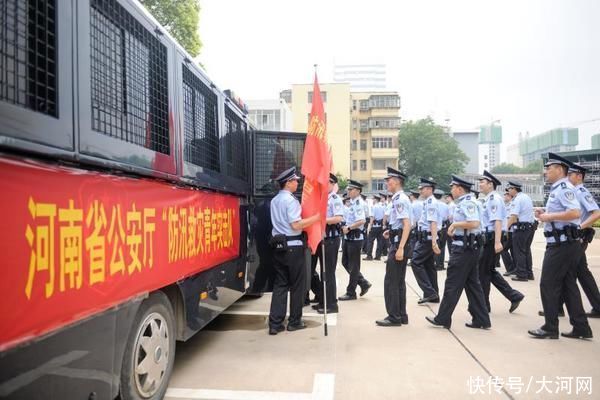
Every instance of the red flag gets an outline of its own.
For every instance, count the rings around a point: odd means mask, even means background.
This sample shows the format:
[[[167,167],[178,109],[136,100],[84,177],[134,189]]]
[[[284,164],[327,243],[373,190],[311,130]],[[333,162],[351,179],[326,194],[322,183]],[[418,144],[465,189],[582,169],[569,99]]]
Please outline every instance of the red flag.
[[[302,196],[302,214],[303,218],[309,217],[319,212],[321,213],[321,221],[306,228],[309,246],[314,254],[320,241],[324,238],[328,190],[329,174],[332,161],[327,140],[323,104],[317,78],[315,72],[312,101],[312,106],[302,163],[302,173],[305,178]]]

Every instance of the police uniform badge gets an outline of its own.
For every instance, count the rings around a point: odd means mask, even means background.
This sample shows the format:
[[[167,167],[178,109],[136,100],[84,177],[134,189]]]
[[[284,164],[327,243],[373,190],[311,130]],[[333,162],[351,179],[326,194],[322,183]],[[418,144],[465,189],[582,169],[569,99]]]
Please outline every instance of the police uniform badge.
[[[428,210],[427,211],[429,216],[433,216],[435,212],[436,211],[432,208],[428,208]]]
[[[569,190],[565,192],[565,198],[570,201],[573,201],[575,196],[573,192]]]
[[[335,211],[339,211],[341,209],[342,205],[342,204],[338,202],[336,203],[335,204]]]
[[[402,213],[404,209],[404,205],[402,203],[398,203],[396,207],[398,213]]]
[[[591,194],[587,194],[585,197],[586,201],[593,204],[595,202],[593,196]]]
[[[476,209],[475,205],[469,204],[468,206],[467,204],[466,210],[469,215],[471,215],[475,213],[475,209]]]
[[[490,208],[490,212],[493,214],[496,214],[497,208],[497,206],[496,205],[492,205]]]

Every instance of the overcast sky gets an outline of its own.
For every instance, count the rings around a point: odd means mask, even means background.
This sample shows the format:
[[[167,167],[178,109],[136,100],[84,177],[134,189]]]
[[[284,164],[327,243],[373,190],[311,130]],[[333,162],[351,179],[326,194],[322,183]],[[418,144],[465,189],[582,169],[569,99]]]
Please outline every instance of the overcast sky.
[[[292,83],[312,82],[313,64],[318,63],[320,82],[332,82],[333,63],[386,63],[388,89],[398,91],[402,100],[401,116],[410,120],[432,115],[440,124],[449,117],[453,130],[473,128],[500,119],[504,133],[504,146],[517,142],[519,132],[535,134],[557,127],[574,126],[580,129],[580,147],[589,148],[591,134],[600,133],[600,0],[412,0],[383,1],[267,0],[201,0],[200,32],[203,46],[200,58],[209,75],[221,89],[232,88],[243,100],[277,98],[280,90],[289,88]]]

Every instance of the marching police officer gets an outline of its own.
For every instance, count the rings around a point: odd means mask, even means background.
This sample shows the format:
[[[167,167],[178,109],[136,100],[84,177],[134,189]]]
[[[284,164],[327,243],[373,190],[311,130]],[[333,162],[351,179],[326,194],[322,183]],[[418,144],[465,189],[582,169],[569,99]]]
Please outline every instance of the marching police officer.
[[[511,313],[517,308],[524,297],[524,295],[510,286],[496,269],[496,263],[503,248],[502,241],[503,226],[505,225],[506,211],[503,202],[498,194],[495,190],[501,183],[496,177],[486,170],[484,170],[483,174],[479,179],[479,188],[486,197],[485,203],[483,207],[482,230],[485,236],[483,249],[479,261],[479,278],[484,294],[488,311],[491,309],[489,300],[490,288],[491,282],[511,303],[509,311]]]
[[[361,255],[361,250],[364,239],[364,233],[362,229],[365,222],[365,208],[361,196],[362,184],[353,180],[349,180],[347,187],[350,199],[350,206],[346,218],[346,223],[343,228],[343,232],[345,236],[344,241],[346,248],[346,262],[344,265],[344,256],[342,261],[343,265],[349,274],[349,282],[345,294],[337,299],[344,301],[356,299],[356,287],[360,285],[361,289],[360,296],[364,296],[372,285],[363,277],[360,271]]]
[[[392,197],[392,207],[389,216],[389,229],[383,234],[390,239],[391,246],[389,255],[386,261],[386,271],[384,281],[384,297],[387,315],[384,319],[375,321],[378,326],[400,326],[408,323],[408,316],[406,310],[406,285],[405,281],[406,269],[410,247],[408,241],[411,229],[411,207],[409,199],[403,191],[403,185],[407,175],[388,166],[386,181],[389,192],[394,193]]]
[[[581,213],[580,224],[582,240],[583,255],[577,267],[577,278],[592,307],[591,312],[587,314],[588,318],[600,318],[600,292],[597,284],[588,266],[586,252],[588,245],[592,240],[595,232],[592,227],[595,221],[600,220],[600,210],[597,203],[592,195],[583,184],[587,169],[580,165],[571,163],[568,170],[568,176],[570,183],[574,185],[576,196],[581,206]]]
[[[377,239],[377,244],[375,256],[374,260],[381,260],[381,255],[383,247],[383,222],[385,211],[385,206],[380,203],[380,196],[376,194],[373,197],[374,204],[371,208],[371,215],[368,232],[367,257],[363,260],[373,260],[372,253],[374,243]]]
[[[367,201],[367,196],[361,193],[361,195],[360,196],[363,202],[364,213],[365,217],[365,222],[362,229],[364,234],[364,238],[362,246],[362,249],[361,249],[363,253],[367,253],[368,239],[368,228],[371,220],[371,216],[370,207]]]
[[[306,270],[304,253],[306,244],[302,233],[303,229],[320,220],[320,213],[301,220],[301,208],[300,204],[293,194],[297,190],[299,177],[296,173],[296,168],[292,167],[279,175],[276,179],[281,189],[270,203],[271,221],[273,226],[271,242],[274,252],[273,256],[275,275],[269,318],[269,334],[274,335],[284,330],[283,322],[286,314],[288,290],[290,291],[290,314],[287,327],[288,332],[306,328],[301,318],[306,285]]]
[[[576,282],[577,266],[583,254],[583,250],[578,238],[578,225],[581,212],[574,188],[567,178],[569,162],[556,154],[549,152],[549,159],[545,165],[545,179],[551,185],[550,192],[545,209],[535,209],[535,215],[538,220],[544,223],[544,234],[547,244],[542,265],[542,274],[540,282],[540,289],[545,322],[541,329],[529,330],[529,334],[537,338],[545,338],[558,339],[558,332],[559,322],[558,317],[560,298],[562,293],[568,310],[571,324],[574,326],[571,332],[561,333],[562,336],[572,338],[592,338],[592,332],[583,308],[580,292]]]
[[[445,254],[445,250],[447,239],[447,229],[450,224],[449,221],[449,208],[445,201],[443,201],[444,192],[439,189],[434,189],[434,197],[436,198],[439,211],[442,220],[442,224],[440,228],[438,233],[439,241],[440,254],[435,256],[434,259],[435,266],[437,270],[444,270]]]
[[[508,222],[508,227],[512,229],[512,250],[516,276],[511,279],[514,281],[526,281],[534,279],[532,264],[531,245],[535,232],[534,225],[533,206],[531,198],[522,191],[522,186],[519,182],[509,181],[507,186],[513,199],[510,211],[511,215]]]
[[[501,254],[502,260],[505,267],[506,271],[502,276],[509,276],[515,274],[515,268],[513,259],[512,254],[512,232],[507,228],[508,224],[508,220],[510,217],[510,212],[512,204],[512,198],[507,188],[504,193],[504,205],[506,212],[506,217],[504,222],[503,231],[504,231],[503,246],[504,248]]]
[[[338,313],[336,278],[335,274],[338,256],[338,250],[340,246],[341,230],[341,225],[344,213],[342,199],[333,191],[335,184],[339,181],[335,174],[330,174],[329,183],[329,191],[326,220],[326,232],[324,240],[325,256],[326,294],[327,313]],[[318,313],[324,313],[325,306],[322,299],[317,308]]]
[[[412,258],[417,239],[417,234],[418,222],[421,216],[423,209],[423,202],[420,198],[420,194],[418,189],[412,189],[411,192],[411,196],[413,199],[411,203],[411,234],[409,238],[410,249],[409,258],[413,259]],[[411,263],[412,266],[412,260]]]
[[[479,254],[480,222],[480,217],[476,199],[469,192],[473,184],[453,175],[450,185],[452,194],[457,203],[453,215],[453,222],[448,229],[448,234],[452,239],[452,247],[447,272],[443,297],[436,318],[426,317],[427,321],[437,326],[442,326],[449,329],[452,322],[451,318],[464,287],[468,300],[468,310],[472,316],[472,322],[464,324],[470,328],[490,329],[491,324],[485,302],[483,291],[479,280],[477,262]]]
[[[392,204],[391,203],[391,197],[389,196],[387,191],[383,192],[379,192],[381,197],[385,212],[384,213],[384,218],[383,222],[382,231],[387,229],[389,213],[391,209]],[[388,249],[390,244],[388,239],[383,238],[383,243],[382,252],[382,256],[388,256]]]
[[[413,252],[412,261],[412,269],[417,282],[424,293],[422,298],[417,303],[422,304],[428,302],[439,303],[439,295],[437,279],[437,272],[434,265],[434,255],[440,254],[441,251],[439,247],[437,235],[442,223],[438,208],[436,203],[437,201],[433,195],[436,183],[429,179],[421,178],[419,187],[421,196],[424,198],[423,203],[423,209],[417,227],[417,241]]]

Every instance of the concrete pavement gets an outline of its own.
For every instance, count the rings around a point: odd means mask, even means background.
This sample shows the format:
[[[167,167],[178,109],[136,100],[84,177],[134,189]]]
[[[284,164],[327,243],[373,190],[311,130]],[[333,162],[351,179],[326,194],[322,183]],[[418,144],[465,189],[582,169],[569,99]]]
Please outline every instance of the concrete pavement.
[[[590,341],[561,338],[557,340],[537,340],[529,337],[527,330],[541,326],[543,319],[536,314],[541,309],[539,278],[544,246],[543,237],[538,230],[533,246],[535,282],[508,282],[527,296],[513,315],[508,313],[509,303],[492,286],[492,330],[466,329],[464,322],[470,321],[464,294],[456,309],[451,330],[433,327],[424,318],[435,315],[438,305],[416,305],[421,293],[409,267],[407,272],[409,325],[396,328],[377,327],[374,321],[385,316],[383,293],[384,263],[375,261],[363,261],[362,272],[374,285],[366,296],[355,301],[340,302],[340,313],[330,319],[329,336],[323,337],[322,317],[307,306],[304,310],[308,329],[268,336],[266,323],[271,295],[256,299],[243,299],[186,343],[178,343],[174,372],[167,393],[167,399],[335,399],[462,399],[468,397],[514,399],[545,398],[598,398],[594,384],[600,384],[600,319],[589,320],[596,338]],[[588,250],[588,261],[596,279],[600,279],[600,241],[594,241]],[[337,270],[339,294],[343,293],[348,276],[340,264]],[[567,318],[561,318],[561,331],[571,330]],[[444,270],[438,274],[442,286],[446,276]],[[587,299],[583,296],[586,311],[590,309]]]

